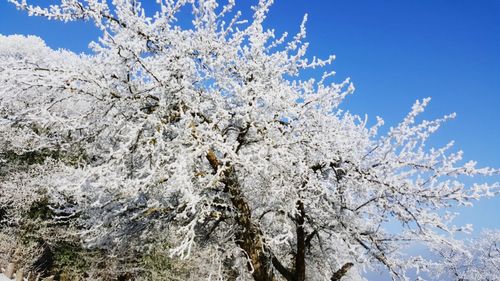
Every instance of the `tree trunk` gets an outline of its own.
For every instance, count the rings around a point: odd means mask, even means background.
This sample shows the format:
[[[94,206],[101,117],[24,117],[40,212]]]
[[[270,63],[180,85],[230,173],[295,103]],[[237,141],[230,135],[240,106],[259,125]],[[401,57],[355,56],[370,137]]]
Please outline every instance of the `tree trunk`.
[[[257,281],[273,281],[274,277],[272,269],[271,255],[265,252],[265,248],[262,239],[262,234],[258,226],[253,223],[251,214],[251,210],[242,193],[240,184],[233,166],[224,171],[222,182],[225,186],[225,192],[229,193],[231,202],[236,210],[236,222],[241,229],[235,233],[236,242],[239,247],[245,251],[249,258],[249,268],[253,270],[252,277]],[[220,165],[214,152],[210,150],[207,155],[207,159],[214,171],[218,170]]]
[[[298,213],[296,216],[296,225],[297,247],[297,251],[295,259],[295,263],[296,281],[305,281],[306,271],[305,257],[306,247],[306,236],[304,227],[305,213],[303,202],[299,200],[297,203],[297,207]]]

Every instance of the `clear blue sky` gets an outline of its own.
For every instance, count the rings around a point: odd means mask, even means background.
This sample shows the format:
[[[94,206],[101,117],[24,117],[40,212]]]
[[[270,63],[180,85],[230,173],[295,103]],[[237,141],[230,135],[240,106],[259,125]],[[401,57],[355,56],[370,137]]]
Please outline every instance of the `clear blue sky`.
[[[432,140],[433,145],[442,145],[451,139],[456,140],[456,147],[465,151],[465,158],[477,160],[481,164],[500,168],[500,0],[386,0],[382,1],[366,0],[320,1],[276,0],[266,24],[280,32],[286,30],[293,34],[297,31],[304,13],[309,13],[308,38],[310,45],[310,54],[326,57],[331,53],[338,55],[334,65],[338,81],[350,76],[358,90],[343,103],[344,109],[374,118],[377,114],[386,120],[387,127],[395,124],[404,117],[415,100],[430,96],[434,98],[424,118],[433,118],[452,112],[457,112],[457,119],[446,124]],[[33,34],[42,37],[50,47],[71,49],[76,52],[86,52],[88,41],[97,39],[98,33],[91,23],[61,23],[28,16],[4,0],[0,0],[0,34]],[[479,202],[474,209],[465,210],[458,223],[472,222],[478,230],[483,227],[500,228],[500,198]],[[257,1],[239,0],[240,4],[246,5]],[[144,5],[147,9],[155,1],[147,0]],[[241,7],[245,14],[250,14],[247,8]]]

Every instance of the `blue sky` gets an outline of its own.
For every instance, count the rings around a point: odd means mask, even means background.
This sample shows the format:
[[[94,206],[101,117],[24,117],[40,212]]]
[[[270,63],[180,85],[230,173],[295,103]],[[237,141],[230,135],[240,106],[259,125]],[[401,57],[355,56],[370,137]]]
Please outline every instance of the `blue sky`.
[[[350,76],[358,90],[343,103],[343,108],[362,115],[366,114],[373,119],[378,115],[384,118],[388,127],[395,124],[404,117],[415,100],[430,96],[433,100],[423,118],[430,119],[456,111],[459,117],[445,125],[431,141],[431,145],[440,146],[452,139],[456,141],[456,147],[465,151],[466,160],[476,159],[480,164],[500,168],[500,1],[496,0],[387,0],[381,1],[365,0],[321,1],[277,0],[273,6],[266,25],[275,28],[278,33],[286,30],[293,34],[297,31],[304,13],[309,13],[308,30],[309,54],[325,57],[332,53],[338,57],[334,65],[339,81]],[[62,23],[34,17],[29,17],[4,0],[0,0],[0,34],[33,34],[42,37],[50,47],[70,49],[76,52],[86,52],[88,43],[97,38],[98,32],[91,23]],[[458,223],[473,223],[478,230],[484,227],[500,228],[500,198],[478,202],[475,208],[463,210]],[[145,8],[151,7],[154,1],[145,1]],[[249,10],[242,6],[242,10],[249,16]],[[257,1],[239,1],[244,4]]]

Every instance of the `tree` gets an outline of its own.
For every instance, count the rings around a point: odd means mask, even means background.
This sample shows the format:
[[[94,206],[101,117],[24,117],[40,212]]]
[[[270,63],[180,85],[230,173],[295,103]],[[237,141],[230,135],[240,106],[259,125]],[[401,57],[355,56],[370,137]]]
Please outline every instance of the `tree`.
[[[263,23],[272,1],[262,0],[255,6],[252,21],[242,21],[240,12],[233,12],[234,0],[221,7],[213,0],[160,0],[153,17],[148,17],[137,0],[97,1],[64,0],[47,8],[30,5],[25,1],[9,0],[19,8],[33,15],[64,21],[91,20],[102,33],[98,43],[91,42],[93,53],[77,55],[68,51],[52,51],[38,38],[17,36],[1,37],[0,51],[1,159],[1,201],[13,230],[22,226],[31,205],[46,199],[53,226],[71,220],[72,232],[88,248],[106,249],[115,254],[135,250],[139,253],[167,236],[171,256],[198,262],[197,278],[273,280],[338,280],[364,267],[384,266],[395,279],[403,279],[411,269],[426,270],[429,260],[404,254],[404,246],[420,243],[432,248],[453,244],[443,234],[461,230],[451,224],[451,216],[442,214],[452,205],[466,205],[483,196],[492,196],[498,192],[498,184],[476,184],[469,187],[460,181],[462,176],[498,174],[499,170],[475,167],[475,162],[461,163],[462,152],[450,153],[452,143],[440,149],[425,149],[426,139],[454,114],[436,120],[416,122],[417,115],[423,111],[430,99],[417,101],[406,118],[382,137],[377,132],[383,121],[378,117],[376,125],[368,127],[367,120],[339,109],[339,103],[355,89],[348,79],[340,83],[330,82],[333,72],[327,72],[319,79],[301,80],[301,73],[308,68],[329,67],[334,57],[323,60],[306,58],[305,17],[298,34],[288,41],[286,33],[276,39],[273,30],[264,30]],[[193,26],[179,23],[176,17],[191,5]],[[390,221],[401,224],[401,231],[393,234],[385,228]]]
[[[485,230],[479,238],[473,239],[466,241],[461,241],[451,247],[442,247],[434,250],[438,255],[442,257],[445,265],[442,269],[445,274],[449,274],[458,280],[494,280],[498,279],[498,271],[500,267],[500,231]]]

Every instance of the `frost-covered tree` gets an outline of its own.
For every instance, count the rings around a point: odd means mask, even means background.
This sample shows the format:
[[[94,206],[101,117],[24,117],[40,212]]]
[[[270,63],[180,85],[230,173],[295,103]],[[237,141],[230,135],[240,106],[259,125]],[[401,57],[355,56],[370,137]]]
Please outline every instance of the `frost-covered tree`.
[[[445,266],[441,268],[445,276],[447,274],[455,279],[464,281],[481,280],[498,280],[500,267],[500,231],[496,230],[485,230],[479,238],[462,241],[452,247],[441,247],[434,250],[438,256],[442,257]]]
[[[190,278],[254,280],[325,280],[356,279],[361,269],[386,268],[394,279],[404,279],[411,270],[426,271],[431,262],[422,257],[408,255],[404,247],[419,243],[433,249],[456,246],[450,234],[463,229],[453,225],[447,208],[457,205],[470,205],[471,201],[498,193],[498,184],[463,184],[463,176],[493,176],[499,170],[475,167],[475,162],[462,163],[462,152],[450,152],[453,143],[438,149],[426,149],[426,140],[450,115],[434,121],[415,121],[430,100],[416,101],[406,119],[383,135],[377,134],[384,121],[378,117],[375,126],[367,126],[367,120],[340,109],[338,104],[355,89],[348,79],[339,83],[331,82],[333,73],[328,69],[334,58],[319,59],[306,57],[305,18],[298,33],[289,40],[286,33],[278,37],[262,26],[272,0],[262,0],[255,5],[252,20],[243,20],[240,12],[234,12],[234,0],[220,6],[215,0],[157,0],[157,9],[149,16],[136,0],[61,0],[59,4],[47,7],[32,5],[23,0],[8,0],[31,15],[64,21],[92,21],[101,32],[100,41],[91,43],[92,54],[77,54],[62,50],[52,51],[38,37],[0,36],[0,213],[6,226],[16,234],[33,216],[33,206],[46,201],[46,212],[33,217],[49,219],[53,235],[44,235],[49,242],[69,236],[78,238],[87,249],[106,249],[113,257],[150,251],[158,243],[169,245],[165,255],[193,262]],[[325,67],[325,74],[317,79],[300,79],[304,69]],[[176,18],[191,8],[191,24],[182,24]],[[401,232],[387,230],[387,224],[400,224]],[[440,269],[449,268],[449,259],[443,259]]]

